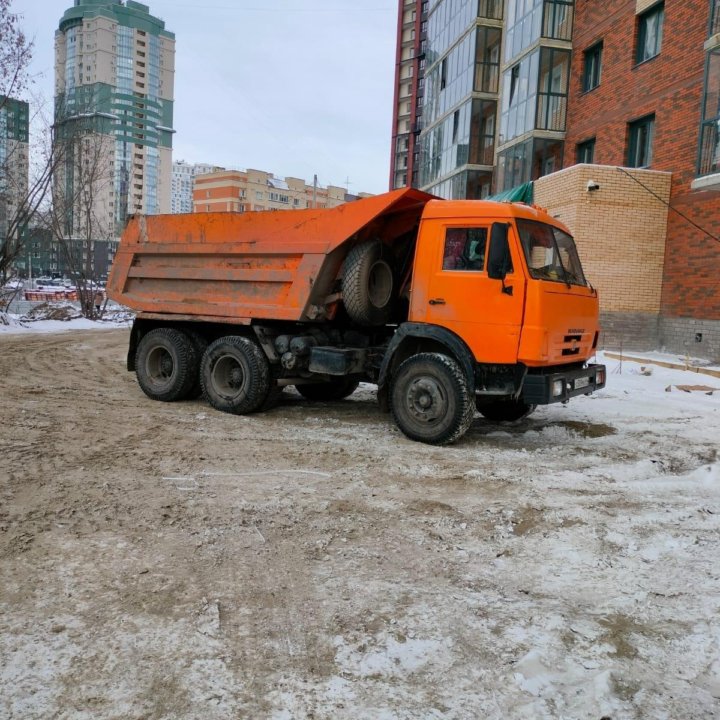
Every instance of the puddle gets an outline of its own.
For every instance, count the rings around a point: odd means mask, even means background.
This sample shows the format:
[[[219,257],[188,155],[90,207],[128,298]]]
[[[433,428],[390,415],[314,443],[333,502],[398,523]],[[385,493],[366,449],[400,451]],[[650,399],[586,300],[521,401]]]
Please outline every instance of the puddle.
[[[585,438],[598,438],[616,434],[617,430],[612,426],[601,423],[594,423],[578,421],[559,421],[561,422],[549,423],[545,427],[555,426],[563,427]]]

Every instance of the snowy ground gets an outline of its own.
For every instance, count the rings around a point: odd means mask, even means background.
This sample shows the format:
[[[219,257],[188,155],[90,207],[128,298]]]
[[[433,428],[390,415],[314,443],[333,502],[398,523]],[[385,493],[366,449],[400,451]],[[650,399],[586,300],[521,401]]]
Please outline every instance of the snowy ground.
[[[0,441],[0,718],[293,719],[542,718],[685,719],[720,717],[720,378],[608,359],[608,388],[594,396],[540,410],[519,424],[491,425],[478,417],[466,438],[451,448],[435,448],[407,441],[377,408],[369,385],[344,402],[310,404],[288,390],[280,407],[264,415],[237,417],[216,413],[201,401],[165,405],[147,400],[123,365],[128,331],[0,334],[3,431]],[[717,388],[685,392],[680,385]]]

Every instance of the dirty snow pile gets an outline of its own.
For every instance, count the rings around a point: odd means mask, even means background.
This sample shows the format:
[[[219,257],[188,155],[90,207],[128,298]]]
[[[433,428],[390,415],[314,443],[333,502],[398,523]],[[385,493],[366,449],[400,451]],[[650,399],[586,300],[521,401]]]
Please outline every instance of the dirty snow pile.
[[[43,333],[63,332],[73,330],[102,329],[120,327],[124,327],[132,323],[135,314],[126,308],[119,306],[108,306],[102,316],[96,320],[84,318],[77,304],[71,302],[39,303],[24,315],[5,312],[0,312],[0,334],[13,334],[22,332]]]

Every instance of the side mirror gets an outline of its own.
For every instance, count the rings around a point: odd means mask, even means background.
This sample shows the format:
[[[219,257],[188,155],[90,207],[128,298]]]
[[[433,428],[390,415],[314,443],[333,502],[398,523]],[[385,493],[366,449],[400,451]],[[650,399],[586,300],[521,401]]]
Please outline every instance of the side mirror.
[[[492,279],[498,279],[503,280],[512,268],[508,239],[508,225],[505,223],[493,223],[491,230],[491,234],[488,258],[488,277]]]

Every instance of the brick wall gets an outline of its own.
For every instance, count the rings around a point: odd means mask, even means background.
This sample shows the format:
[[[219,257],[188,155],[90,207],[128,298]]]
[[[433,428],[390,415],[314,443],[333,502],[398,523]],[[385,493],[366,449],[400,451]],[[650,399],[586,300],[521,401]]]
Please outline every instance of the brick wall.
[[[601,332],[599,340],[599,348],[609,350],[650,351],[657,350],[661,345],[659,333],[659,316],[654,313],[623,313],[601,312],[600,317]]]
[[[616,313],[648,314],[656,318],[660,310],[663,267],[668,216],[667,207],[625,173],[614,167],[590,165],[577,165],[535,181],[535,201],[568,226],[575,237],[586,275],[599,292],[601,313]],[[669,173],[633,169],[630,174],[666,202],[669,197],[671,177]],[[590,179],[599,185],[599,190],[587,192]]]
[[[596,137],[595,163],[624,166],[627,158],[628,123],[654,112],[656,120],[652,168],[673,172],[673,191],[687,191],[694,176],[698,147],[705,54],[704,48],[709,20],[709,3],[705,0],[685,0],[681,2],[666,2],[662,47],[659,55],[639,65],[635,63],[637,0],[606,0],[601,3],[582,2],[577,4],[573,41],[574,53],[568,108],[568,127],[565,165],[575,163],[575,144],[591,137]],[[601,85],[586,93],[582,93],[583,51],[602,39],[603,45]]]
[[[671,211],[668,220],[668,234],[661,313],[669,317],[691,317],[708,320],[720,321],[720,242],[694,227],[683,217]],[[716,238],[720,238],[720,193],[695,191],[672,197],[671,205]]]
[[[705,57],[704,43],[707,38],[710,3],[705,0],[666,1],[662,47],[659,55],[639,65],[634,62],[637,29],[636,14],[653,6],[652,0],[606,0],[602,3],[576,2],[573,63],[568,108],[568,126],[565,166],[575,163],[576,144],[592,137],[596,138],[595,163],[622,166],[627,162],[628,122],[655,113],[652,168],[672,172],[671,205],[716,237],[720,237],[720,191],[691,191],[691,184],[696,175]],[[662,317],[661,336],[672,339],[674,350],[694,334],[687,320],[713,323],[720,320],[720,245],[675,212],[669,211],[660,307]],[[586,93],[582,93],[583,51],[602,40],[603,44],[601,85]]]
[[[690,318],[681,318],[661,317],[659,321],[659,335],[658,346],[664,350],[694,357],[706,358],[716,363],[720,363],[720,321],[712,321]]]

